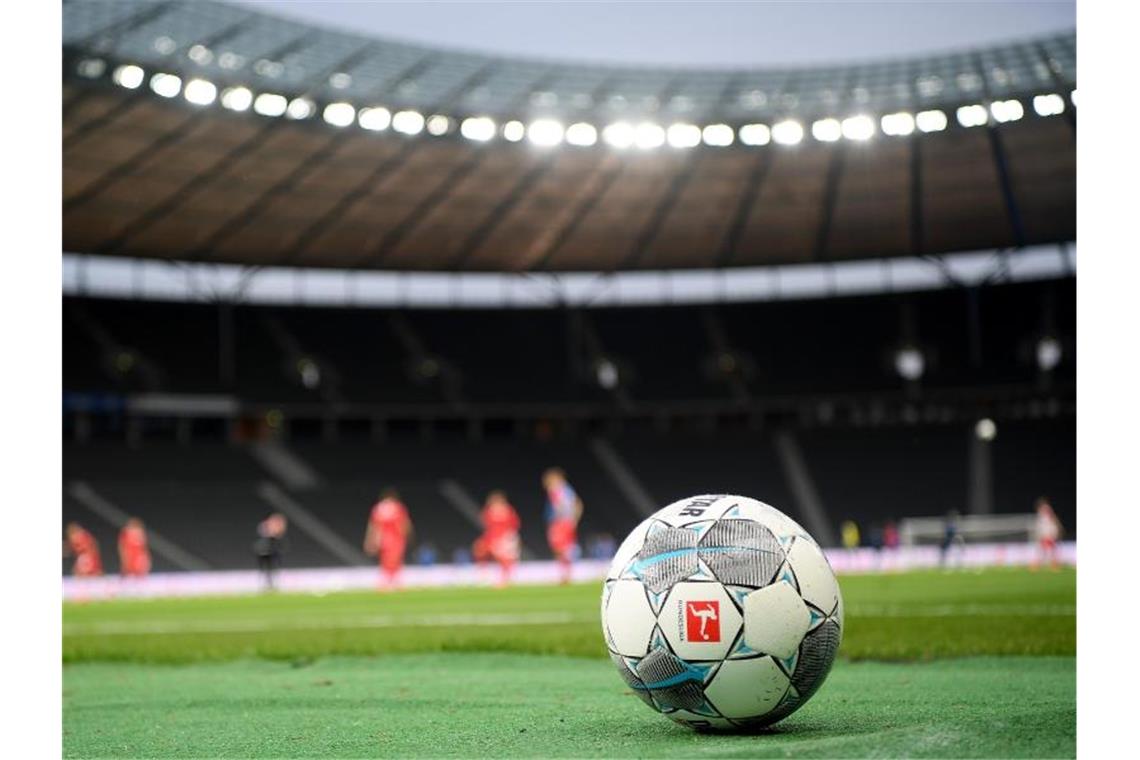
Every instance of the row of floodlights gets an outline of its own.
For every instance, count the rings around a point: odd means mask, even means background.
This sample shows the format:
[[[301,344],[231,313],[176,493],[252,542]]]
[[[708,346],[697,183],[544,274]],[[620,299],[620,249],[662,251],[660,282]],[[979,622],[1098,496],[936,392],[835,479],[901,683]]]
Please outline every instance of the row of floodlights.
[[[735,129],[726,123],[703,125],[677,122],[667,127],[651,122],[632,123],[619,120],[600,129],[584,121],[566,125],[552,118],[538,118],[526,124],[515,119],[499,125],[489,116],[476,116],[457,120],[442,114],[426,115],[412,109],[393,112],[382,106],[358,108],[349,102],[334,102],[326,105],[320,115],[327,124],[341,128],[356,124],[369,131],[391,130],[411,136],[425,131],[437,137],[451,132],[458,121],[458,133],[470,141],[485,142],[500,136],[511,143],[526,139],[537,146],[553,146],[564,142],[576,146],[594,146],[600,139],[610,147],[651,149],[667,145],[676,148],[690,148],[703,144],[716,147],[730,146],[736,141],[751,147],[770,144],[795,145],[805,139],[805,125],[791,118],[772,124],[747,124]],[[148,85],[159,97],[174,98],[181,95],[193,105],[208,106],[219,100],[222,107],[239,113],[251,109],[264,117],[284,117],[296,120],[308,119],[317,113],[317,103],[306,97],[291,98],[267,91],[255,95],[248,87],[237,86],[219,90],[213,83],[199,77],[185,81],[171,73],[154,73]],[[943,110],[931,109],[912,114],[908,112],[885,114],[877,120],[868,115],[820,119],[810,123],[810,134],[818,142],[867,141],[879,131],[888,136],[906,136],[916,132],[930,133],[946,130],[949,118]],[[955,114],[959,125],[968,128],[1020,120],[1026,112],[1021,100],[1009,99],[958,107]],[[111,79],[122,88],[137,89],[145,82],[145,72],[137,65],[129,64],[116,67]],[[1032,103],[1035,112],[1044,118],[1064,113],[1067,104],[1061,95],[1053,93],[1034,96]],[[1076,90],[1069,96],[1075,105]]]

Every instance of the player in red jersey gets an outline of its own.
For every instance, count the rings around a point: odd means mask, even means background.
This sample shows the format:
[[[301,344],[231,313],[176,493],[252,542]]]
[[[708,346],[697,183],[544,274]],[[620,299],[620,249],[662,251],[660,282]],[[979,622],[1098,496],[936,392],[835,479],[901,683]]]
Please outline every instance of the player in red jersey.
[[[412,531],[412,526],[407,509],[394,489],[386,489],[382,494],[380,500],[373,506],[368,523],[364,544],[364,551],[371,555],[378,555],[382,574],[381,588],[393,588],[397,585],[399,573],[403,565],[407,543]]]
[[[148,545],[146,532],[141,519],[131,517],[124,525],[120,532],[118,539],[118,546],[121,575],[125,577],[145,577],[151,570],[151,558]]]
[[[567,481],[564,472],[558,468],[550,468],[543,473],[542,480],[547,499],[548,542],[561,567],[561,582],[565,584],[570,582],[573,560],[578,550],[577,537],[577,526],[583,510],[582,502],[574,490]]]
[[[484,533],[476,543],[476,557],[485,560],[493,560],[499,564],[501,571],[499,587],[507,586],[512,570],[519,558],[520,548],[519,530],[521,525],[519,516],[502,491],[495,490],[488,495],[481,516],[484,529]]]
[[[1044,560],[1052,569],[1056,570],[1060,568],[1060,563],[1057,553],[1057,543],[1063,533],[1063,528],[1060,521],[1047,498],[1041,496],[1035,503],[1036,518],[1034,531],[1038,542],[1039,553],[1031,564],[1031,569],[1036,570]]]
[[[74,557],[73,574],[78,577],[92,577],[102,575],[102,566],[98,544],[94,537],[77,523],[71,521],[66,528],[67,538],[65,546],[65,555]]]

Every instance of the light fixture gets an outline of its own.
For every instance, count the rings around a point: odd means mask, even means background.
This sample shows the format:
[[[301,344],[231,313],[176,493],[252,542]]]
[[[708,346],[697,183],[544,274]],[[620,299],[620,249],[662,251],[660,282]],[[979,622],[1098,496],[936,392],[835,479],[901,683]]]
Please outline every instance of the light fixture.
[[[702,131],[697,125],[686,123],[674,123],[666,130],[667,141],[670,146],[674,148],[689,148],[694,147],[700,144],[702,136]]]
[[[217,98],[217,88],[213,83],[203,79],[193,79],[188,81],[184,89],[183,94],[186,100],[191,103],[196,105],[205,106],[212,104]]]
[[[106,69],[106,63],[102,59],[96,58],[86,58],[78,62],[76,69],[79,76],[89,79],[96,79],[100,77]]]
[[[803,126],[799,122],[792,120],[785,120],[775,124],[771,129],[771,134],[772,140],[778,144],[788,146],[797,145],[802,141],[804,134]]]
[[[552,119],[538,119],[530,123],[527,132],[527,136],[532,144],[543,147],[553,146],[562,142],[564,135],[564,126],[559,121]]]
[[[293,120],[302,120],[312,117],[316,111],[316,105],[311,99],[304,97],[298,97],[291,100],[288,105],[286,112],[286,117]],[[352,123],[350,119],[347,123]]]
[[[287,109],[288,103],[287,99],[282,95],[274,93],[260,93],[253,102],[253,108],[255,112],[261,115],[275,117],[283,115]]]
[[[1040,339],[1036,346],[1036,358],[1039,369],[1044,372],[1048,372],[1056,368],[1060,363],[1063,356],[1063,350],[1060,341],[1056,338],[1052,336],[1045,336]]]
[[[253,102],[252,92],[246,87],[238,86],[225,89],[222,93],[221,100],[221,105],[226,109],[238,112],[243,112],[247,110]]]
[[[118,85],[127,89],[137,89],[143,82],[145,74],[142,68],[136,65],[130,64],[117,67],[114,71],[112,77],[113,81]]]
[[[609,359],[604,357],[597,360],[595,364],[595,375],[598,385],[605,390],[612,390],[618,386],[620,378],[620,374],[617,366]]]
[[[615,148],[622,149],[631,147],[634,143],[636,136],[636,131],[632,124],[623,121],[619,121],[608,125],[603,129],[602,134],[603,141],[608,145]]]
[[[635,128],[634,144],[639,148],[644,150],[653,149],[662,146],[665,142],[665,131],[660,125],[650,122],[641,122]]]
[[[387,108],[377,106],[365,108],[360,111],[358,117],[358,123],[361,128],[371,131],[382,131],[387,129],[391,124],[392,120],[392,116],[390,112]]]
[[[767,125],[758,123],[743,125],[739,131],[739,137],[742,144],[750,146],[761,146],[769,144],[772,138],[771,130]]]
[[[894,360],[895,369],[899,376],[905,380],[913,382],[919,380],[925,372],[925,357],[920,349],[912,345],[900,347],[895,353]]]
[[[584,122],[578,122],[570,125],[566,130],[565,139],[567,143],[575,146],[586,147],[595,145],[598,138],[597,129],[591,124]]]
[[[462,121],[460,127],[460,134],[465,138],[473,141],[484,142],[492,139],[496,132],[496,126],[493,120],[488,117],[469,117]]]
[[[415,135],[423,130],[425,120],[422,114],[413,110],[404,110],[396,113],[392,118],[391,124],[394,131],[408,135]]]
[[[984,105],[977,104],[973,104],[965,106],[959,107],[956,112],[956,116],[960,125],[967,128],[981,126],[986,124],[988,120],[988,113]]]
[[[705,125],[702,131],[702,140],[707,145],[715,147],[726,147],[732,145],[735,138],[734,130],[729,125],[721,123]]]
[[[182,79],[176,75],[164,73],[155,73],[150,80],[150,86],[152,91],[162,97],[169,98],[175,97],[181,92],[182,86]]]
[[[939,110],[927,110],[918,113],[915,118],[915,124],[920,131],[926,133],[940,132],[946,129],[948,122],[946,114]]]
[[[1036,114],[1043,117],[1057,115],[1063,113],[1065,109],[1065,103],[1063,98],[1057,94],[1036,95],[1033,100],[1033,106]]]
[[[894,136],[906,136],[912,134],[915,129],[915,118],[909,112],[895,112],[897,113],[887,114],[881,117],[880,124],[882,130],[885,135]]]
[[[503,127],[503,135],[504,139],[510,142],[520,142],[525,136],[525,126],[521,121],[513,120],[505,123]]]
[[[322,113],[323,120],[330,125],[343,128],[353,124],[356,119],[356,109],[350,103],[344,102],[335,102],[327,104]]]
[[[821,142],[834,142],[839,140],[842,135],[842,128],[840,123],[837,119],[831,118],[827,118],[813,122],[811,128],[813,138]]]
[[[1020,120],[1024,114],[1024,108],[1021,102],[1015,99],[996,101],[992,102],[990,106],[990,111],[996,122],[1005,123]]]
[[[985,442],[993,441],[996,437],[997,433],[997,427],[995,422],[990,418],[983,418],[978,420],[975,426],[975,434],[978,439]]]
[[[439,114],[432,114],[425,122],[428,133],[434,136],[441,136],[446,134],[450,131],[451,125],[451,121],[449,117]]]
[[[875,129],[875,125],[873,120],[870,116],[864,115],[858,115],[846,118],[842,122],[842,134],[844,138],[854,141],[865,141],[869,139],[874,135]]]

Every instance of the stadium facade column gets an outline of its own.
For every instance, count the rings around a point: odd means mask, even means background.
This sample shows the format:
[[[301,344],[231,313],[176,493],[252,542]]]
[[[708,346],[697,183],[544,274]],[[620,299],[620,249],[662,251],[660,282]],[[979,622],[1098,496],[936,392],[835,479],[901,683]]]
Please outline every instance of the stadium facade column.
[[[991,514],[993,510],[992,442],[984,439],[971,430],[969,438],[969,513],[974,514]]]

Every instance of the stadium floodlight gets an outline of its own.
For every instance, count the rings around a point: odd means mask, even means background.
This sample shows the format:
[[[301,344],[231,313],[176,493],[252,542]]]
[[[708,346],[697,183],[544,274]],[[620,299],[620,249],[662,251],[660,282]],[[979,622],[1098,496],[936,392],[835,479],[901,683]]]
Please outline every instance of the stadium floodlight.
[[[925,357],[920,349],[912,345],[906,345],[897,350],[894,357],[895,370],[902,379],[912,382],[919,380],[925,372]]]
[[[1062,345],[1058,339],[1052,336],[1044,336],[1038,342],[1036,348],[1036,358],[1039,369],[1044,372],[1048,372],[1057,367],[1061,360],[1063,355]]]
[[[547,147],[556,145],[562,142],[565,130],[561,122],[553,119],[538,119],[531,122],[527,130],[527,136],[531,143],[538,146]]]
[[[260,93],[253,102],[253,107],[255,112],[264,116],[279,117],[285,113],[288,105],[288,101],[284,96],[274,93]]]
[[[356,119],[356,110],[352,104],[345,102],[334,102],[328,104],[324,109],[322,115],[325,122],[333,126],[342,128],[353,124]]]
[[[247,111],[253,102],[253,96],[251,91],[247,87],[238,86],[225,89],[222,93],[221,100],[221,105],[228,110],[239,112]]]
[[[939,132],[946,129],[948,122],[946,114],[939,110],[926,110],[918,113],[915,118],[915,124],[920,131],[926,133]]]
[[[956,112],[956,116],[960,125],[967,128],[985,125],[988,121],[989,116],[986,107],[977,103],[965,106],[959,107]]]
[[[798,122],[794,120],[784,120],[773,125],[771,132],[772,140],[778,144],[788,146],[797,145],[802,141],[804,134],[803,126]]]
[[[510,142],[519,142],[525,137],[525,125],[520,121],[516,120],[512,120],[505,123],[503,127],[503,138]]]
[[[1005,123],[1020,120],[1024,114],[1024,108],[1021,102],[1015,99],[996,101],[992,102],[990,106],[990,111],[996,122]]]
[[[446,134],[450,131],[451,125],[451,120],[446,116],[439,114],[433,114],[425,122],[428,133],[434,136],[441,136]]]
[[[706,145],[716,147],[726,147],[732,145],[736,136],[731,126],[721,123],[705,125],[702,131],[702,140]]]
[[[839,140],[842,135],[842,127],[839,121],[833,118],[828,118],[814,121],[811,128],[813,138],[821,142],[834,142]]]
[[[645,150],[661,147],[665,142],[666,136],[665,129],[659,125],[651,122],[643,122],[636,125],[634,142],[637,148]]]
[[[213,103],[217,97],[217,88],[213,83],[203,79],[193,79],[186,83],[183,93],[185,99],[192,104],[202,106],[207,106]]]
[[[608,125],[604,128],[602,133],[603,141],[608,145],[615,148],[622,149],[631,147],[634,143],[636,136],[636,131],[633,125],[627,122],[619,121]]]
[[[182,90],[182,79],[176,75],[161,72],[153,75],[150,80],[150,86],[151,90],[161,97],[170,98],[176,97]]]
[[[1063,113],[1065,109],[1065,103],[1063,98],[1057,94],[1047,94],[1043,95],[1038,95],[1033,98],[1033,108],[1037,115],[1044,117],[1056,115]]]
[[[880,124],[882,130],[885,135],[894,136],[906,136],[912,134],[915,129],[915,118],[909,112],[895,112],[897,113],[887,114],[881,117]]]
[[[843,119],[841,127],[843,137],[849,140],[856,141],[865,141],[873,137],[875,130],[875,125],[874,121],[870,116],[864,115],[857,115]]]
[[[758,123],[743,125],[740,129],[738,134],[742,144],[750,146],[761,146],[769,144],[772,137],[771,130],[767,125]]]
[[[597,129],[591,124],[584,122],[579,122],[570,125],[566,130],[565,137],[567,143],[576,146],[587,147],[595,145],[598,138]]]
[[[694,147],[700,144],[702,136],[702,131],[697,125],[686,123],[673,123],[666,132],[668,144],[674,148],[689,148]]]
[[[76,70],[79,76],[88,79],[96,79],[103,75],[106,68],[106,62],[99,58],[84,58],[77,65]]]
[[[1074,107],[1077,106],[1077,90],[1073,89],[1070,94],[1070,101]]]
[[[411,135],[415,135],[423,130],[425,121],[423,115],[416,111],[412,110],[405,110],[397,112],[393,115],[391,123],[393,130],[402,134]]]
[[[975,428],[975,434],[978,439],[985,442],[993,441],[996,437],[997,433],[997,427],[995,422],[990,418],[984,418],[977,421]]]
[[[316,111],[316,105],[311,99],[303,97],[298,97],[290,101],[287,108],[286,113],[287,118],[294,120],[303,120],[313,116]]]
[[[488,117],[469,117],[462,121],[460,127],[460,134],[466,139],[479,142],[485,142],[490,140],[496,135],[496,126],[494,121]]]
[[[187,55],[191,60],[199,65],[207,65],[213,61],[214,55],[212,51],[204,45],[199,43],[192,46],[188,51]]]
[[[391,113],[387,108],[381,107],[369,107],[361,110],[358,117],[359,126],[364,129],[371,131],[382,131],[387,129],[391,125],[392,119]]]
[[[598,385],[605,390],[612,390],[618,386],[620,378],[620,373],[616,364],[608,358],[603,357],[598,359],[595,365],[595,375]]]
[[[141,67],[131,64],[128,64],[117,67],[114,71],[112,77],[113,81],[118,85],[126,89],[137,89],[142,83],[145,77],[144,71]]]

